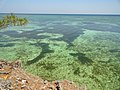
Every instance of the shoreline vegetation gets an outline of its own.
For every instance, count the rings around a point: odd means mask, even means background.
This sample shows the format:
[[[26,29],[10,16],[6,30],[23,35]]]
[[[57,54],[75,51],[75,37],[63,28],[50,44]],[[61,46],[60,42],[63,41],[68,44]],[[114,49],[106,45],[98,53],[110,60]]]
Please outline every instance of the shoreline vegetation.
[[[119,21],[120,17],[109,17],[105,16],[97,17],[88,17],[84,16],[80,17],[72,16],[73,17],[65,16],[40,16],[38,15],[32,16],[31,15],[27,17],[30,21],[29,25],[34,25],[31,27],[24,27],[27,29],[21,30],[21,28],[17,28],[9,30],[10,31],[1,30],[0,35],[1,35],[0,40],[0,59],[3,60],[1,59],[12,61],[20,59],[23,64],[23,68],[26,72],[31,73],[36,76],[42,77],[45,80],[51,81],[58,80],[69,80],[74,82],[78,85],[86,86],[89,90],[119,90],[120,88],[119,84],[120,84],[120,48],[120,34],[119,27],[120,23]],[[37,29],[33,28],[37,26]]]
[[[11,14],[3,17],[1,21],[0,19],[0,29],[2,29],[6,28],[10,26],[22,26],[27,24],[28,22],[29,21],[25,18],[20,18],[15,15],[12,13]]]

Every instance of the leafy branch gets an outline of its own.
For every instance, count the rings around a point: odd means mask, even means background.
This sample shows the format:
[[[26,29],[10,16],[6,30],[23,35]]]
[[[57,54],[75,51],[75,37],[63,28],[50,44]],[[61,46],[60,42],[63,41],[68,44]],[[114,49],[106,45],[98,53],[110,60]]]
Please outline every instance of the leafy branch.
[[[29,21],[25,18],[20,18],[15,15],[12,13],[10,15],[4,16],[2,20],[0,20],[0,29],[7,28],[9,26],[22,26],[27,24],[28,22]]]

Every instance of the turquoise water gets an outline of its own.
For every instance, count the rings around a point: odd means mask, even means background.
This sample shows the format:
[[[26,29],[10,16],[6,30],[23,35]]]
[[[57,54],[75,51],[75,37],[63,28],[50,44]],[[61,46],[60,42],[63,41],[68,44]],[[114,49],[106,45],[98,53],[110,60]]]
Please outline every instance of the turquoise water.
[[[89,89],[90,90],[119,90],[120,88],[120,16],[116,16],[102,15],[104,16],[96,15],[16,15],[19,17],[26,17],[29,21],[28,25],[25,26],[21,26],[9,27],[0,31],[0,59],[9,60],[15,60],[20,59],[23,63],[23,67],[26,71],[34,74],[48,80],[60,80],[67,79],[73,81],[78,84],[81,85],[86,85]],[[1,19],[4,14],[0,14],[0,19]]]

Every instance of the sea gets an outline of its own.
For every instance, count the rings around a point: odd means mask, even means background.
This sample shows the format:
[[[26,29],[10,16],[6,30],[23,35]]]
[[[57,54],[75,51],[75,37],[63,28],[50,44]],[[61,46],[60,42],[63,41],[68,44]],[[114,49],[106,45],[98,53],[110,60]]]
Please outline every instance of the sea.
[[[26,71],[49,81],[56,80],[69,80],[74,82],[79,85],[84,85],[90,90],[120,90],[120,15],[112,15],[80,14],[14,14],[18,17],[25,18],[28,20],[28,24],[23,26],[10,26],[7,28],[0,30],[0,60],[5,60],[10,61],[21,60],[23,64],[23,67]],[[0,15],[0,19],[9,14],[5,14],[1,13]]]

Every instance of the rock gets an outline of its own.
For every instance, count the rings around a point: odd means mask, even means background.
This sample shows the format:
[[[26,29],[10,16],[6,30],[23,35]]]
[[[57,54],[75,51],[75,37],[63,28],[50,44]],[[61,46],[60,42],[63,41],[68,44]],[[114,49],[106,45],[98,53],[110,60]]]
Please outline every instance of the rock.
[[[12,90],[13,89],[11,80],[0,79],[0,90]]]
[[[42,78],[35,76],[32,75],[25,72],[21,69],[21,62],[19,61],[12,62],[0,61],[0,90],[87,90],[86,87],[82,86],[84,87],[79,87],[74,84],[76,83],[67,80],[59,81],[54,81],[50,82],[46,80],[43,80]]]

